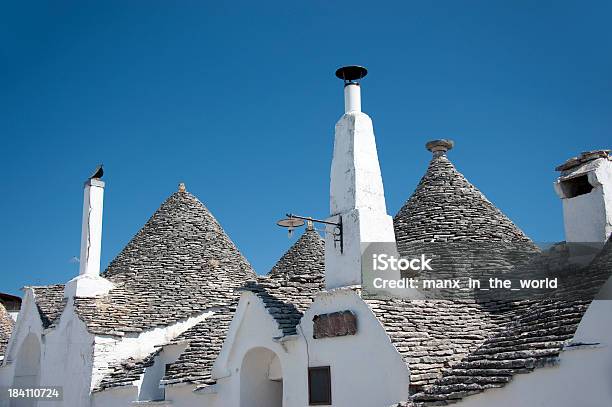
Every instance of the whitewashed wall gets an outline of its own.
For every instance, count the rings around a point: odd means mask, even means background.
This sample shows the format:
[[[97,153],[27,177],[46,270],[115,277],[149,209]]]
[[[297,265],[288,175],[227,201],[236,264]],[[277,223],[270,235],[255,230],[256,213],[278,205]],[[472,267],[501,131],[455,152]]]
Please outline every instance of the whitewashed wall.
[[[256,296],[249,292],[244,292],[241,297],[237,311],[230,327],[226,341],[213,370],[213,374],[217,379],[216,387],[218,392],[215,397],[204,395],[202,399],[206,399],[216,407],[240,407],[240,374],[244,357],[251,349],[258,347],[264,347],[275,353],[279,357],[283,373],[287,378],[294,377],[298,369],[296,363],[303,358],[301,354],[306,352],[302,343],[292,341],[286,344],[286,349],[272,338],[282,336],[275,321],[265,309],[262,301]],[[295,405],[300,396],[299,388],[290,381],[284,381],[284,402],[287,407]],[[209,407],[206,403],[201,405]]]
[[[555,183],[555,189],[563,204],[564,224],[566,240],[570,242],[605,242],[612,233],[612,161],[605,159],[597,159],[570,170],[563,177],[586,175],[593,188],[589,193],[569,198],[562,187],[562,183],[559,178]]]
[[[310,356],[310,366],[331,366],[332,380],[332,398],[334,406],[361,406],[365,407],[386,406],[408,398],[409,372],[404,360],[392,344],[382,325],[365,302],[352,289],[337,289],[320,293],[302,319],[301,328],[308,341],[308,348]],[[358,331],[356,335],[335,338],[313,339],[313,317],[318,314],[330,313],[343,310],[350,310],[357,315]]]
[[[63,386],[64,396],[62,401],[46,401],[44,406],[53,407],[63,406],[68,407],[76,406],[83,407],[91,405],[90,391],[98,385],[111,363],[133,357],[143,357],[154,351],[158,345],[164,344],[213,314],[211,310],[178,322],[170,326],[152,329],[144,332],[139,335],[120,338],[107,336],[95,336],[87,331],[85,324],[76,315],[70,300],[54,328],[44,331],[31,289],[26,291],[19,319],[8,346],[5,363],[0,369],[0,385],[7,386],[13,385],[17,354],[24,340],[30,334],[34,334],[41,344],[40,385]],[[109,401],[96,405],[106,405],[114,407],[131,405],[131,401],[138,399],[138,387],[133,395],[122,404],[122,398],[116,399],[104,396],[98,398]],[[120,393],[123,397],[131,392],[124,388]]]
[[[2,384],[9,386],[13,383],[14,368],[17,364],[16,357],[25,338],[29,334],[35,334],[41,344],[40,379],[40,386],[62,386],[64,394],[63,401],[46,401],[44,405],[49,407],[64,406],[89,406],[89,391],[91,380],[93,335],[87,332],[84,323],[74,316],[74,312],[71,305],[67,305],[55,329],[43,330],[38,311],[34,303],[32,291],[27,290],[17,326],[12,336],[7,354],[7,361],[13,361],[2,368]]]
[[[138,398],[138,388],[135,386],[124,386],[110,389],[100,392],[93,393],[91,407],[111,406],[118,407],[125,407],[132,406],[132,402]]]
[[[333,406],[369,407],[384,406],[406,399],[408,395],[409,372],[402,358],[391,343],[382,326],[370,309],[355,292],[348,289],[338,289],[318,296],[303,318],[299,327],[300,335],[281,344],[271,339],[280,335],[275,322],[265,309],[261,300],[251,293],[243,294],[227,340],[214,372],[218,374],[222,372],[229,376],[219,379],[217,384],[218,392],[214,406],[233,407],[241,406],[239,398],[241,384],[240,373],[244,356],[253,348],[264,347],[274,352],[279,358],[283,379],[283,407],[308,406],[308,389],[307,366],[331,366]],[[312,319],[314,315],[351,309],[358,318],[358,334],[351,336],[320,339],[312,339]]]

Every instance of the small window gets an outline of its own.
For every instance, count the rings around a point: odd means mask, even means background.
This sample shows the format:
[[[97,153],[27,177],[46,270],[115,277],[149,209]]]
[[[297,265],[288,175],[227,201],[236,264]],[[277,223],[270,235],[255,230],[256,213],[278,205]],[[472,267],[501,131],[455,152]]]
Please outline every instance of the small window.
[[[323,366],[321,367],[309,367],[308,372],[309,400],[309,405],[332,405],[331,390],[331,374],[329,366]]]
[[[572,198],[581,195],[587,194],[591,192],[594,187],[589,183],[587,175],[582,175],[577,177],[566,180],[561,182],[561,186],[564,194],[566,198]]]

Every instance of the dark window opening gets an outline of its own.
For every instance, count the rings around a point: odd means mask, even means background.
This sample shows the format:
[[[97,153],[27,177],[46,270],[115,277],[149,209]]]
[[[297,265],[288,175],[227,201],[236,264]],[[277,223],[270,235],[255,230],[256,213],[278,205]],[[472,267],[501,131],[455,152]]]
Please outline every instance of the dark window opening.
[[[332,405],[331,390],[331,372],[329,366],[323,366],[321,367],[310,367],[308,370],[309,403],[309,405]]]
[[[581,195],[587,194],[591,192],[594,187],[589,183],[587,175],[583,175],[578,177],[572,178],[561,182],[561,186],[564,194],[566,198],[572,198]]]

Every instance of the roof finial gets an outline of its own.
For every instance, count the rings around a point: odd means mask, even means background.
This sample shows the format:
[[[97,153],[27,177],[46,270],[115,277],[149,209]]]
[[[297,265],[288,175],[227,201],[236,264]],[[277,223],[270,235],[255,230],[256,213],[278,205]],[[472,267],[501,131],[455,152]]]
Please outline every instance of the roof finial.
[[[447,151],[452,149],[454,146],[454,141],[449,139],[436,139],[438,140],[433,140],[426,143],[426,148],[433,153],[433,157],[437,157],[442,155],[446,155]]]
[[[311,220],[307,220],[306,225],[307,223],[307,230],[314,230],[313,221]]]
[[[104,173],[103,164],[99,164],[96,168],[92,174],[89,178],[90,179],[101,179]]]
[[[178,191],[182,193],[186,192],[186,188],[185,183],[181,182],[178,187]]]
[[[352,112],[361,112],[361,107],[360,80],[364,78],[367,74],[367,69],[361,66],[352,65],[354,66],[347,66],[337,69],[336,76],[344,81],[345,113]]]

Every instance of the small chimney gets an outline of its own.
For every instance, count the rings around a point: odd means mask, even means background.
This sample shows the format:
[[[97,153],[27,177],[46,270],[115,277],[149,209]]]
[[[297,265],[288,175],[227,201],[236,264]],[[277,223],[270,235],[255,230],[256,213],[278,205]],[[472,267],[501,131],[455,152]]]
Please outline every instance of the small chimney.
[[[336,72],[336,76],[344,81],[344,91],[345,113],[352,112],[361,112],[361,91],[359,81],[367,75],[367,69],[360,66],[346,66],[339,68]]]
[[[84,185],[84,193],[81,240],[80,263],[79,275],[86,275],[99,276],[100,272],[101,249],[102,227],[103,201],[105,182],[98,178],[89,178]]]
[[[81,297],[94,296],[107,293],[112,284],[100,276],[102,225],[103,203],[105,183],[100,179],[103,175],[103,168],[101,164],[84,184],[84,194],[83,205],[79,275],[66,284],[64,292],[65,297],[77,296]]]
[[[556,193],[562,199],[565,234],[567,243],[590,244],[602,244],[606,242],[612,233],[612,157],[610,157],[610,150],[596,150],[581,153],[579,156],[571,158],[556,168],[560,175],[554,185]]]

